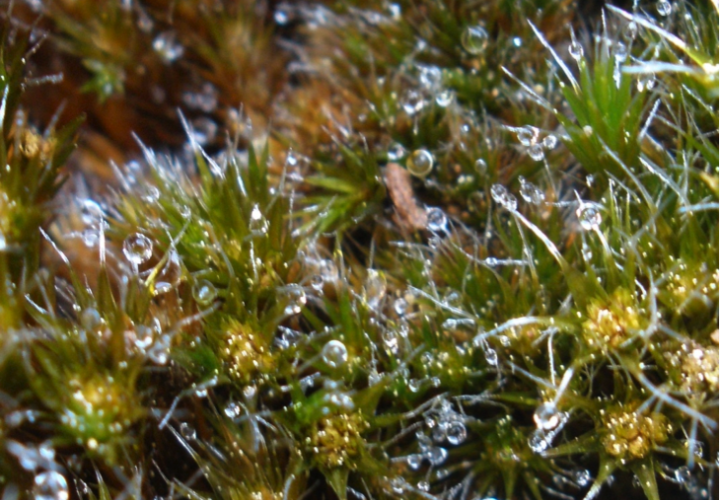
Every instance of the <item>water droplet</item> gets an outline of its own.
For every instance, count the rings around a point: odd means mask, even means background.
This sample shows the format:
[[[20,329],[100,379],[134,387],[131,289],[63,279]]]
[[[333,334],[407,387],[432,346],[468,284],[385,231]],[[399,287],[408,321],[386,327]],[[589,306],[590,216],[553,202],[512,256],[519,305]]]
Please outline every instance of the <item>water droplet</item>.
[[[442,85],[442,71],[436,66],[418,66],[420,70],[419,81],[421,86],[428,91],[435,91]]]
[[[477,55],[483,53],[489,45],[489,37],[487,32],[483,26],[478,25],[476,26],[470,26],[466,27],[461,36],[461,43],[464,49],[469,53],[473,55]]]
[[[674,471],[674,478],[677,483],[682,484],[688,484],[692,478],[692,474],[688,466],[682,466]]]
[[[434,232],[445,231],[447,223],[447,219],[444,212],[440,208],[432,207],[427,210],[427,229]]]
[[[426,492],[429,491],[430,487],[429,483],[426,481],[421,481],[417,484],[417,488],[422,491]]]
[[[195,429],[187,423],[184,422],[179,425],[179,431],[182,437],[188,441],[193,441],[197,438],[197,434]]]
[[[448,425],[446,433],[448,443],[455,445],[462,444],[460,443],[464,442],[467,436],[467,430],[465,426],[462,422],[458,421],[453,421]]]
[[[241,412],[241,407],[238,403],[234,402],[230,402],[225,408],[224,411],[225,415],[229,417],[230,418],[235,418],[239,416]]]
[[[214,140],[217,133],[218,127],[214,121],[206,117],[201,117],[192,121],[192,138],[198,145],[205,145]]]
[[[274,19],[277,24],[282,26],[285,25],[292,19],[293,15],[288,4],[282,3],[277,6],[273,16]]]
[[[46,471],[35,476],[32,491],[35,500],[68,500],[70,495],[67,482],[64,476],[58,472],[54,471]]]
[[[438,106],[442,107],[446,107],[450,105],[453,101],[455,97],[455,93],[449,89],[441,89],[436,95],[435,101]]]
[[[599,210],[596,206],[589,204],[581,203],[580,207],[576,210],[576,214],[579,220],[582,229],[587,231],[592,230],[597,230],[602,221],[602,216]]]
[[[438,466],[444,463],[448,456],[448,452],[445,448],[441,447],[430,447],[425,451],[424,455],[433,466]],[[448,439],[449,442],[449,436]]]
[[[614,56],[615,60],[619,63],[623,62],[627,59],[628,51],[627,46],[623,42],[617,41],[615,45]]]
[[[158,35],[153,42],[153,48],[158,55],[167,63],[173,62],[183,54],[184,50],[183,46],[176,42],[175,32],[167,31]]]
[[[149,238],[140,233],[135,233],[128,236],[123,243],[123,253],[128,261],[135,266],[139,266],[149,260],[152,254],[153,244]]]
[[[369,308],[376,309],[379,305],[381,301],[385,296],[386,292],[387,282],[383,273],[374,269],[369,269],[364,286],[365,298]]]
[[[582,256],[585,261],[591,261],[593,256],[593,252],[591,248],[585,243],[583,243],[581,248]]]
[[[494,184],[491,188],[491,195],[494,201],[500,205],[507,210],[514,211],[517,209],[517,201],[516,197],[509,192],[503,185],[498,184]]]
[[[422,386],[422,380],[416,379],[409,379],[407,382],[407,386],[409,390],[413,393],[415,393],[419,392]]]
[[[94,330],[102,323],[102,319],[98,311],[94,308],[90,307],[83,310],[80,317],[80,321],[84,329],[91,331]]]
[[[408,302],[403,298],[398,298],[393,304],[393,308],[395,312],[399,317],[404,317],[407,312],[408,306]]]
[[[321,354],[322,359],[329,367],[334,368],[340,367],[346,363],[348,358],[348,352],[346,346],[341,342],[337,340],[328,341],[323,348]]]
[[[402,102],[402,108],[409,116],[413,116],[419,112],[423,109],[426,103],[423,95],[419,91],[410,89],[404,95]]]
[[[485,350],[485,358],[488,365],[493,366],[497,366],[498,364],[498,357],[497,353],[494,349],[490,348],[489,348]]]
[[[255,204],[253,207],[250,215],[249,228],[252,234],[256,236],[262,236],[266,234],[269,227],[269,223],[261,211],[258,204]]]
[[[406,156],[407,152],[403,145],[397,142],[392,142],[388,148],[387,156],[388,154],[388,160],[393,161],[398,161],[402,159],[402,158]]]
[[[481,158],[480,158],[475,161],[474,165],[476,170],[481,176],[486,174],[487,170],[487,164],[485,160]]]
[[[672,5],[670,1],[668,0],[659,0],[656,7],[659,15],[664,17],[669,15],[672,11]]]
[[[527,152],[530,157],[535,161],[540,161],[544,159],[544,152],[541,144],[533,144],[527,148]]]
[[[528,441],[528,445],[533,452],[539,454],[547,450],[550,444],[544,431],[535,430],[531,435]]]
[[[417,470],[420,468],[422,461],[422,455],[418,454],[411,454],[406,457],[406,461],[407,461],[409,467],[413,470]]]
[[[196,281],[192,288],[192,296],[197,303],[202,306],[206,306],[213,302],[213,301],[217,296],[217,291],[214,285],[209,281],[205,279],[201,279]]]
[[[638,26],[636,22],[632,21],[626,27],[623,34],[624,38],[629,42],[634,41],[637,36],[638,32]]]
[[[425,177],[430,173],[433,167],[434,161],[432,154],[428,151],[424,149],[418,149],[411,154],[407,160],[406,165],[409,172],[416,177]]]
[[[521,176],[519,179],[521,185],[520,192],[521,195],[526,202],[536,205],[539,205],[543,203],[545,199],[545,194],[535,185],[527,181]]]
[[[298,314],[302,311],[302,307],[307,303],[307,296],[302,286],[295,284],[291,284],[286,287],[285,291],[289,298],[289,302],[284,310],[284,314],[288,316]]]
[[[516,134],[517,138],[521,145],[528,147],[537,143],[539,138],[540,132],[541,131],[537,128],[530,125],[516,129]]]
[[[551,150],[555,148],[557,146],[558,140],[556,136],[552,134],[548,134],[543,140],[543,147],[547,150]]]
[[[584,50],[581,44],[577,40],[573,40],[569,46],[568,49],[570,55],[574,60],[579,61],[583,58],[584,54]]]
[[[575,483],[580,487],[583,488],[589,485],[592,479],[590,471],[585,469],[575,471],[574,478]]]
[[[563,419],[563,413],[559,411],[553,402],[544,402],[537,407],[534,413],[533,418],[536,425],[539,430],[547,431],[555,428],[560,424]]]

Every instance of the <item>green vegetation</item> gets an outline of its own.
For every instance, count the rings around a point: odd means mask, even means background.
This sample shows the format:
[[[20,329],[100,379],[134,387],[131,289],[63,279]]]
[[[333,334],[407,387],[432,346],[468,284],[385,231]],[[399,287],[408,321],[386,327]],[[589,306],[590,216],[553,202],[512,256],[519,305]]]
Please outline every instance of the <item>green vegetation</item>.
[[[718,11],[717,2],[645,1],[604,7],[568,0],[368,0],[279,2],[256,0],[27,0],[4,3],[0,62],[0,360],[0,483],[2,499],[188,499],[192,500],[411,499],[441,500],[645,498],[653,500],[718,498],[718,302],[719,298]]]

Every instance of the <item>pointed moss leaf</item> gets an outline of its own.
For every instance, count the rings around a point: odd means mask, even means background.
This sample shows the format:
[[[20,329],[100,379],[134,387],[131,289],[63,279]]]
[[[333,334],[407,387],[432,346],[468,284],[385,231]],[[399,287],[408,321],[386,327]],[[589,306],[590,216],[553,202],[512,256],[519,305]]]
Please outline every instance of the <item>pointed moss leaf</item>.
[[[347,484],[349,473],[349,469],[342,467],[338,467],[328,470],[324,470],[323,473],[326,479],[339,499],[340,500],[347,500]]]
[[[648,500],[660,500],[656,478],[656,474],[653,455],[648,455],[645,459],[631,463],[630,468],[634,473],[638,479],[643,490]]]

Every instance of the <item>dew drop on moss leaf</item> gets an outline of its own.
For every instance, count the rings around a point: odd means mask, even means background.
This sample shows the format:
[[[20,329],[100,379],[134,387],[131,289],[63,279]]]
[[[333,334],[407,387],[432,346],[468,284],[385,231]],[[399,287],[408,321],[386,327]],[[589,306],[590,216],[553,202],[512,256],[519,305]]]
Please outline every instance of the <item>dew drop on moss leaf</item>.
[[[413,175],[417,177],[425,177],[430,173],[433,167],[434,163],[433,157],[431,153],[424,149],[418,149],[411,154],[407,161],[407,170]]]
[[[322,359],[329,367],[334,368],[340,367],[346,363],[348,358],[348,354],[346,346],[341,342],[337,340],[328,341],[323,348],[321,354]]]
[[[123,243],[123,253],[128,261],[135,266],[141,265],[149,260],[152,254],[153,244],[151,240],[143,234],[137,233],[133,233],[126,238]]]

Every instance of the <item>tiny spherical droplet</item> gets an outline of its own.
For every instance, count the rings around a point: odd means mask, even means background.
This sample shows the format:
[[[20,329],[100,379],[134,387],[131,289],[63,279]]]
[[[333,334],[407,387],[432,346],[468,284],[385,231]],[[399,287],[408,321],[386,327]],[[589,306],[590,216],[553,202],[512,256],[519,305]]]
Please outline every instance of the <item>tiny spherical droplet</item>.
[[[337,340],[328,341],[323,348],[321,354],[323,360],[330,368],[336,368],[345,364],[348,358],[348,354],[346,346],[341,342]]]
[[[410,116],[413,116],[418,113],[424,108],[426,103],[424,97],[422,93],[416,90],[408,90],[404,95],[402,101],[402,107],[406,114]]]
[[[669,15],[672,11],[672,5],[670,1],[668,0],[659,0],[656,7],[657,9],[658,14],[664,17]]]
[[[584,50],[582,46],[578,41],[574,41],[569,45],[568,50],[570,55],[574,60],[579,61],[583,58]]]
[[[455,93],[449,89],[441,89],[437,94],[435,98],[436,104],[441,107],[446,107],[450,105],[453,101],[455,97]]]
[[[447,220],[444,212],[440,208],[432,207],[427,210],[427,229],[434,232],[437,232],[446,230]]]
[[[397,142],[392,142],[388,148],[387,156],[388,154],[388,160],[393,161],[398,161],[405,157],[407,153],[403,145]]]
[[[448,456],[448,453],[446,449],[442,447],[430,447],[425,453],[426,457],[433,466],[438,466],[445,462]],[[450,440],[448,436],[448,441]]]
[[[579,487],[583,488],[589,485],[592,478],[590,471],[585,469],[575,471],[574,478],[575,482]]]
[[[543,148],[541,144],[533,144],[527,148],[527,152],[530,157],[535,161],[540,161],[544,159],[544,153]]]
[[[517,201],[516,197],[509,192],[505,187],[499,184],[494,184],[491,188],[491,195],[494,201],[500,205],[504,208],[508,210],[513,211],[517,209]]]
[[[206,306],[213,302],[213,301],[217,296],[217,290],[211,282],[205,279],[201,279],[196,281],[192,288],[192,296],[197,303],[202,306]]]
[[[197,435],[195,429],[187,423],[184,422],[180,424],[179,429],[181,436],[188,441],[192,441],[196,439]]]
[[[173,62],[183,54],[184,50],[183,46],[176,42],[175,34],[171,31],[167,31],[158,35],[153,41],[152,47],[158,55],[167,63]]]
[[[409,467],[413,470],[417,470],[420,468],[422,461],[422,455],[418,454],[411,454],[406,457],[406,460]]]
[[[544,202],[545,198],[545,194],[535,185],[527,181],[522,177],[519,178],[521,184],[520,193],[524,200],[529,203],[536,205],[539,205]]]
[[[428,151],[424,149],[418,149],[413,152],[407,160],[407,170],[413,175],[420,178],[427,176],[431,171],[433,167],[434,161],[432,154]]]
[[[493,366],[497,366],[498,364],[498,357],[497,353],[494,349],[488,348],[485,352],[485,358],[488,365]]]
[[[627,58],[628,54],[628,50],[626,45],[623,42],[617,41],[615,47],[614,53],[614,57],[618,63],[624,62]]]
[[[543,146],[546,150],[550,150],[554,149],[557,145],[558,141],[557,137],[554,135],[550,134],[543,139]]]
[[[489,45],[489,37],[487,32],[484,27],[478,25],[476,26],[470,26],[466,27],[461,36],[461,43],[464,49],[469,53],[473,55],[477,55],[483,53]]]
[[[94,330],[102,323],[102,319],[98,311],[94,308],[90,307],[83,310],[81,314],[80,319],[82,326],[87,330]]]
[[[403,298],[399,298],[393,303],[393,308],[395,312],[399,317],[404,317],[407,312],[408,306],[408,302]]]
[[[597,230],[602,221],[602,216],[598,208],[593,205],[587,204],[581,204],[579,208],[576,210],[576,214],[580,223],[582,229],[587,231],[592,230]]]
[[[123,252],[127,260],[132,264],[136,266],[145,263],[152,256],[153,245],[152,241],[144,235],[139,233],[135,233],[128,236],[123,243]]]
[[[462,422],[458,421],[454,421],[449,424],[446,432],[448,444],[456,445],[460,444],[464,442],[467,436],[467,430],[465,426]]]
[[[481,175],[485,175],[487,171],[487,164],[485,160],[481,158],[480,158],[475,161],[474,165],[477,172]]]

